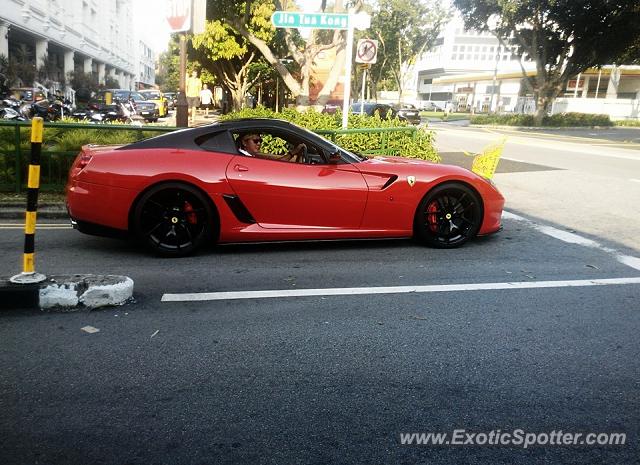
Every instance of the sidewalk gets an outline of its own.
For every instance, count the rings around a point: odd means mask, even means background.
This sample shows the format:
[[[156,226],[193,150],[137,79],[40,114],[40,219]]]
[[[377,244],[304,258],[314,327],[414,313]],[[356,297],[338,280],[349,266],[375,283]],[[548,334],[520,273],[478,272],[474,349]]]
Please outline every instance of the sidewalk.
[[[26,208],[26,201],[6,200],[0,199],[0,221],[9,219],[14,220],[24,220]],[[62,200],[58,202],[54,201],[43,202],[38,204],[37,217],[39,219],[68,219],[66,208]]]
[[[189,127],[194,127],[206,125],[214,123],[218,121],[220,114],[219,110],[210,110],[208,116],[205,116],[204,110],[197,110],[196,115],[195,121],[193,123],[189,118]],[[173,109],[167,117],[162,119],[168,126],[176,126],[176,111]]]

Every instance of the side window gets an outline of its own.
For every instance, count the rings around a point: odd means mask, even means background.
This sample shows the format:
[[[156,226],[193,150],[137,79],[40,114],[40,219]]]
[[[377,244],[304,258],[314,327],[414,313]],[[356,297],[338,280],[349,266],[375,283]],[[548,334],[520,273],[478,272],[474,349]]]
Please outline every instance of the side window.
[[[264,129],[255,129],[250,131],[240,132],[233,134],[234,142],[238,152],[244,155],[280,162],[312,164],[322,164],[326,163],[320,148],[306,140],[293,133],[275,131]]]
[[[234,154],[238,152],[231,136],[227,131],[215,132],[217,133],[207,134],[196,138],[195,143],[202,149],[207,151],[229,153]]]

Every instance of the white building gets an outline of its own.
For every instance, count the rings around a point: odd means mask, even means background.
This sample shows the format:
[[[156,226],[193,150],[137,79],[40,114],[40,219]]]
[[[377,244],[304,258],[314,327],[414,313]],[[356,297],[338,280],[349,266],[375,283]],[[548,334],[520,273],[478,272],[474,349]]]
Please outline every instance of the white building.
[[[489,33],[472,30],[465,30],[462,18],[456,14],[442,29],[434,47],[421,56],[415,67],[413,92],[417,100],[425,100],[443,103],[449,101],[456,102],[460,108],[468,108],[473,105],[469,98],[473,93],[473,81],[456,87],[453,83],[447,82],[445,78],[471,74],[479,74],[520,73],[523,65],[526,70],[535,70],[535,64],[527,58],[521,59],[515,52],[515,47],[501,45],[495,36]],[[498,91],[492,87],[482,90],[486,92]]]
[[[137,57],[135,70],[136,82],[136,88],[139,89],[148,88],[155,85],[155,67],[157,56],[155,52],[142,40],[138,38],[138,48],[136,56]]]
[[[535,63],[526,57],[520,58],[511,46],[504,46],[491,34],[465,30],[463,20],[457,15],[443,29],[434,48],[423,55],[415,67],[413,95],[417,101],[432,101],[442,105],[446,102],[452,102],[454,108],[460,111],[483,112],[523,112],[532,113],[535,109],[535,104],[523,81],[523,67],[528,76],[536,76]],[[551,113],[574,112],[607,114],[613,119],[640,119],[640,66],[604,66],[600,69],[590,69],[570,80],[565,90],[554,103]]]
[[[141,78],[145,84],[152,84],[155,80],[153,64],[148,63],[156,57],[145,52],[141,59],[137,55],[144,45],[136,44],[133,23],[132,0],[0,0],[0,54],[10,58],[19,56],[22,61],[32,63],[38,68],[47,60],[55,69],[52,78],[60,83],[65,82],[71,72],[93,73],[103,85],[107,76],[117,80],[122,88],[132,89]],[[31,86],[31,82],[24,82],[24,86]],[[145,66],[151,67],[151,73]]]

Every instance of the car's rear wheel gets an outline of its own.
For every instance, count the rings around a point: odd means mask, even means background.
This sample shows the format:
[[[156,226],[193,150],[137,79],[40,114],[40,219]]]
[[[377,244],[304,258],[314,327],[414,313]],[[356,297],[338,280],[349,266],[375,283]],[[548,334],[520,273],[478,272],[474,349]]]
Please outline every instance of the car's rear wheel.
[[[143,194],[136,205],[133,216],[135,235],[153,250],[161,255],[175,257],[184,256],[192,253],[200,247],[207,239],[212,237],[213,217],[211,208],[207,200],[201,192],[189,185],[178,183],[167,183],[153,187]]]
[[[452,248],[460,246],[476,235],[482,223],[483,215],[483,207],[478,194],[466,185],[459,183],[447,183],[438,186],[428,192],[419,205],[416,215],[416,234],[429,245],[439,248]]]

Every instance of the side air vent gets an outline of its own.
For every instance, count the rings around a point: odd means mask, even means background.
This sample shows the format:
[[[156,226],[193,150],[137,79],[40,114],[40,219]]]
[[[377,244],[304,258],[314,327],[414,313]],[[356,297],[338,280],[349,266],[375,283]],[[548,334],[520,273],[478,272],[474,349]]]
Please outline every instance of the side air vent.
[[[240,222],[248,224],[255,224],[256,222],[246,207],[239,198],[238,196],[225,194],[224,193],[223,197],[225,201],[233,213]]]
[[[392,175],[383,186],[381,190],[383,190],[390,186],[392,183],[396,181],[398,177],[397,175]]]

